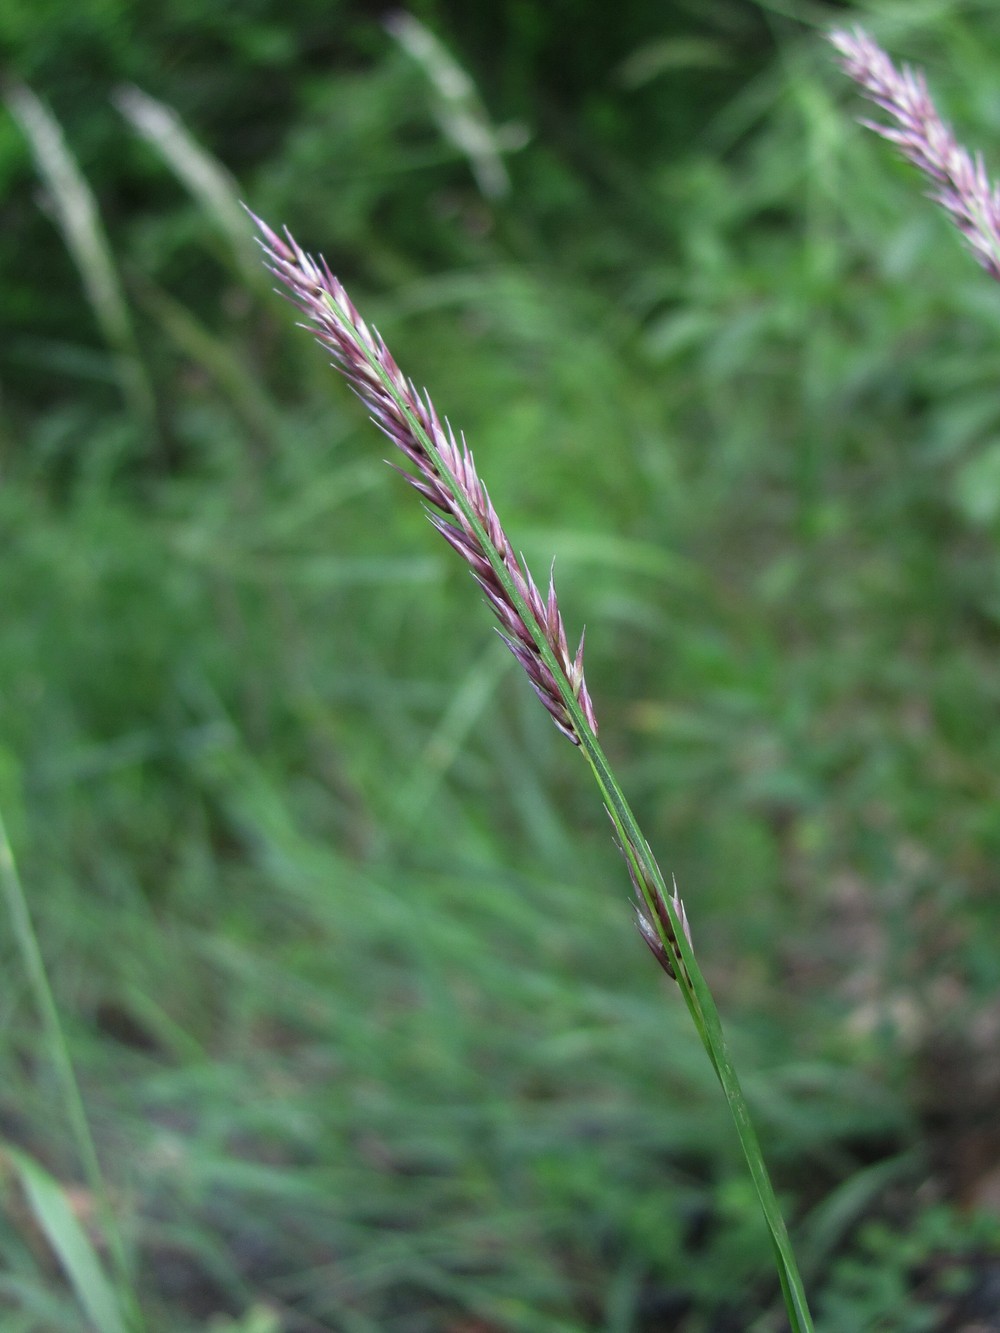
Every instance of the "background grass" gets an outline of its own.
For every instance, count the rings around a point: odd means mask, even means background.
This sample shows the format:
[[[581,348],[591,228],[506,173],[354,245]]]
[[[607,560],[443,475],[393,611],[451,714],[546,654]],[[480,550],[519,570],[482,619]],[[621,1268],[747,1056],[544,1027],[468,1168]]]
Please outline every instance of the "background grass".
[[[484,200],[466,159],[439,129],[429,80],[362,5],[259,0],[236,13],[173,0],[156,11],[91,0],[72,9],[11,3],[0,20],[8,68],[48,102],[98,203],[156,404],[152,422],[128,398],[70,255],[38,200],[38,170],[15,119],[0,119],[3,634],[0,638],[0,795],[116,1205],[138,1256],[140,1293],[153,1329],[655,1332],[780,1329],[765,1236],[703,1052],[631,925],[626,877],[585,773],[509,662],[459,561],[432,534],[355,403],[218,222],[109,100],[128,81],[173,107],[258,212],[324,252],[402,363],[469,438],[498,508],[537,572],[554,554],[568,628],[587,625],[588,675],[607,747],[665,868],[675,872],[798,1238],[824,1331],[959,1329],[996,1317],[998,934],[1000,297],[889,149],[853,126],[859,107],[820,36],[826,24],[864,18],[897,57],[921,63],[963,140],[986,151],[1000,135],[1000,15],[992,4],[696,4],[414,6],[474,79],[493,126],[523,126],[505,198]],[[83,1222],[92,1216],[13,939],[0,931],[0,1129],[62,1182]],[[4,1328],[76,1330],[82,1315],[9,1172],[0,1235]]]

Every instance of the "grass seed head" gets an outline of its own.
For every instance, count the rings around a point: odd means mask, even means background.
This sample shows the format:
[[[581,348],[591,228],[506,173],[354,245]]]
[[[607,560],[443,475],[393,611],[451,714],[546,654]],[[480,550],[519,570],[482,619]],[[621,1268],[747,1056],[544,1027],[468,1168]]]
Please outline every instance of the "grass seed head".
[[[898,70],[884,50],[861,28],[833,31],[829,39],[840,54],[842,69],[858,84],[866,96],[890,116],[895,125],[885,125],[866,120],[861,123],[894,144],[932,182],[931,197],[944,208],[966,240],[978,262],[995,279],[1000,280],[1000,191],[988,178],[981,154],[974,157],[958,143],[950,126],[942,119],[931,97],[923,74],[906,66]]]
[[[579,735],[556,680],[539,647],[536,634],[543,636],[593,733],[597,732],[596,718],[583,675],[583,637],[574,655],[570,653],[551,575],[546,597],[540,592],[523,558],[515,555],[465,441],[437,413],[425,390],[422,395],[402,373],[378,332],[367,325],[326,263],[304,252],[287,230],[283,238],[251,213],[260,231],[267,265],[308,320],[307,327],[331,356],[369,411],[376,425],[407,459],[412,469],[397,468],[425,502],[431,522],[467,563],[500,624],[500,635],[529,677],[531,685],[561,731],[579,745]],[[533,623],[529,623],[496,570],[494,560],[501,564]],[[479,531],[455,496],[456,489],[478,521]]]

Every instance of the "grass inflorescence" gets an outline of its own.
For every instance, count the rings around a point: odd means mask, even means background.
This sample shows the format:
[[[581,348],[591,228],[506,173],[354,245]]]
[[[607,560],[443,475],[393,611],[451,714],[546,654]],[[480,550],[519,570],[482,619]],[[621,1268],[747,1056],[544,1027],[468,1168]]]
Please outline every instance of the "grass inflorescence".
[[[245,17],[224,60],[215,18],[168,5],[126,42],[75,14],[29,10],[7,24],[3,153],[0,445],[5,627],[0,659],[0,802],[100,1172],[66,1128],[76,1112],[24,925],[4,936],[0,1037],[0,1323],[68,1332],[129,1316],[132,1284],[151,1328],[436,1333],[443,1329],[639,1333],[783,1326],[766,1231],[693,1017],[702,1014],[685,950],[717,994],[824,1333],[982,1322],[998,1240],[990,1203],[997,986],[996,544],[1000,531],[996,296],[891,151],[850,125],[855,103],[824,39],[738,0],[666,32],[648,5],[597,11],[566,46],[564,16],[545,9],[498,47],[498,16],[419,24],[312,15],[298,0]],[[361,309],[467,433],[510,541],[500,621],[578,747],[547,724],[515,661],[487,630],[467,576],[385,468],[356,407],[270,298],[239,197],[329,254]],[[1000,13],[979,0],[870,19],[897,80],[923,67],[951,149],[992,142]],[[637,828],[603,818],[582,766],[596,717]],[[542,576],[554,552],[560,619],[586,630],[587,719],[571,681]],[[445,481],[396,455],[449,509],[424,501],[476,561],[482,541]],[[640,930],[676,983],[648,965],[630,924],[623,856],[642,906]],[[673,882],[656,867],[651,844],[685,891],[696,959]],[[472,483],[456,428],[453,475]],[[891,104],[875,119],[906,136]]]

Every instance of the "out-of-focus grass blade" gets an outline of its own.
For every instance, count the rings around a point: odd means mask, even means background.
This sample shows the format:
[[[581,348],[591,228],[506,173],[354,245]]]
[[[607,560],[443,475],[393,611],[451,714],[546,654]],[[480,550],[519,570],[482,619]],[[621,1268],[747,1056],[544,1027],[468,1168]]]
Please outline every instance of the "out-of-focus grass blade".
[[[510,192],[510,180],[501,153],[522,148],[529,138],[525,127],[517,124],[494,127],[490,121],[471,78],[430,30],[414,16],[405,12],[396,12],[384,20],[387,31],[420,67],[437,95],[435,115],[442,133],[467,159],[481,193],[486,199],[500,199]]]
[[[112,1259],[116,1267],[120,1291],[130,1304],[130,1328],[136,1333],[143,1328],[142,1317],[131,1291],[130,1269],[120,1229],[111,1207],[61,1021],[37,938],[4,820],[0,810],[0,893],[6,901],[14,936],[42,1021],[51,1060],[58,1079],[64,1111],[70,1124],[91,1193],[97,1205]]]
[[[270,400],[231,346],[214,334],[183,305],[148,279],[130,274],[139,304],[156,319],[162,329],[181,351],[209,375],[223,392],[237,415],[253,434],[273,444],[280,439],[281,424]]]
[[[491,642],[454,690],[451,701],[425,742],[419,762],[405,783],[400,784],[398,807],[400,822],[412,827],[422,820],[437,797],[439,787],[475,728],[495,697],[500,680],[508,672],[510,663],[496,651],[496,644]]]
[[[630,54],[615,71],[618,80],[625,88],[638,89],[661,76],[678,70],[723,68],[731,62],[725,47],[718,41],[700,38],[673,38],[645,43]]]
[[[37,1277],[27,1278],[15,1273],[0,1270],[0,1300],[4,1301],[4,1333],[38,1333],[38,1329],[45,1329],[47,1333],[79,1333],[79,1309],[71,1296],[59,1300]]]
[[[154,420],[154,400],[151,386],[137,345],[129,308],[117,273],[94,195],[67,145],[60,125],[50,111],[28,86],[16,81],[4,82],[4,99],[28,142],[38,172],[46,186],[52,214],[76,266],[102,334],[117,355],[121,390],[140,423],[147,425]]]
[[[240,204],[238,185],[228,170],[195,140],[174,110],[134,86],[121,86],[113,95],[113,103],[131,127],[152,146],[198,203],[228,242],[242,278],[255,288],[260,289],[265,285],[262,279],[257,249],[250,235],[245,214]]]
[[[255,1305],[236,1321],[223,1316],[212,1320],[209,1327],[210,1333],[280,1333],[281,1326],[279,1316],[272,1310],[264,1306]]]
[[[103,1269],[95,1249],[75,1216],[59,1183],[28,1156],[8,1146],[3,1152],[4,1159],[15,1170],[32,1215],[58,1259],[90,1323],[101,1333],[129,1333],[118,1298]]]

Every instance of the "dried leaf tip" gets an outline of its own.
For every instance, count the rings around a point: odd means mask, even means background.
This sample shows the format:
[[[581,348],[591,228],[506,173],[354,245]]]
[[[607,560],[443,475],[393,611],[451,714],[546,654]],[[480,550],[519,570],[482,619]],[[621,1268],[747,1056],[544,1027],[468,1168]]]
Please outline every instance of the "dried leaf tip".
[[[478,472],[467,442],[439,417],[425,389],[422,395],[403,374],[377,331],[366,324],[324,259],[316,259],[301,249],[287,228],[283,237],[247,209],[259,232],[266,265],[308,321],[308,327],[367,407],[376,425],[406,458],[413,470],[398,469],[428,506],[431,523],[467,563],[500,624],[500,634],[528,676],[531,685],[559,729],[575,744],[580,744],[576,723],[539,641],[547,648],[566,689],[572,694],[590,731],[597,733],[597,721],[583,675],[583,637],[575,655],[571,657],[551,575],[547,597],[543,597],[522,557],[516,556]]]

